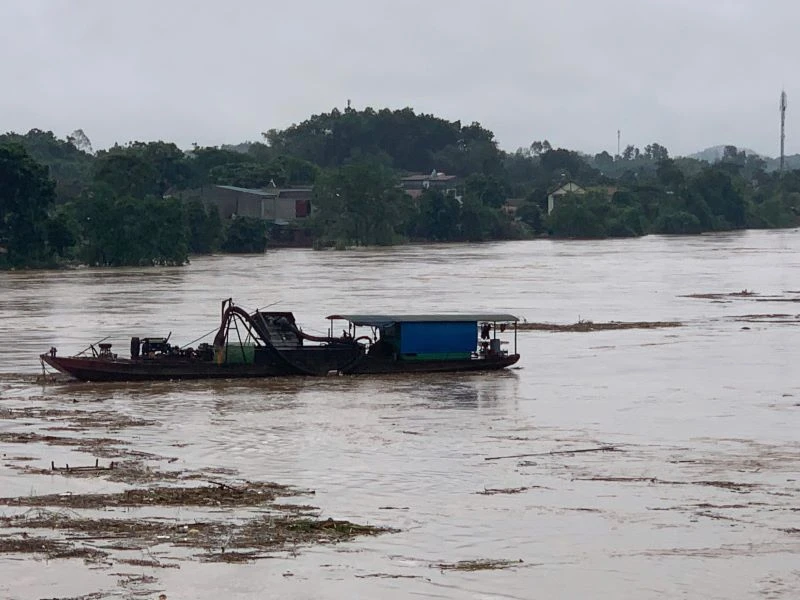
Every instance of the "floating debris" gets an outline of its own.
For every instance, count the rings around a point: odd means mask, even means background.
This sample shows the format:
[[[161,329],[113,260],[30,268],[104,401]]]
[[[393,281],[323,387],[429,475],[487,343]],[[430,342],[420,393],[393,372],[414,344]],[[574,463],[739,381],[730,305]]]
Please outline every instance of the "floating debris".
[[[199,559],[204,562],[244,563],[254,562],[256,560],[262,558],[266,558],[266,556],[260,553],[253,551],[245,552],[230,551],[226,552],[210,552],[199,556]]]
[[[59,429],[74,430],[95,427],[101,427],[111,430],[119,430],[132,427],[141,427],[157,425],[159,423],[154,420],[128,416],[112,411],[96,410],[63,409],[39,407],[10,408],[0,408],[0,419],[10,420],[21,419],[39,419],[58,423],[62,426],[65,422],[72,423],[71,427],[59,427]]]
[[[460,571],[471,571],[488,570],[505,569],[518,566],[524,562],[522,559],[515,560],[497,559],[478,559],[474,560],[466,560],[453,563],[439,563],[433,566],[443,571],[451,570]]]
[[[529,487],[505,488],[486,488],[482,491],[475,492],[476,494],[483,495],[510,494],[516,494],[524,492],[538,486],[531,486]]]
[[[132,457],[152,459],[167,459],[167,457],[119,447],[125,445],[123,441],[111,438],[88,438],[46,435],[33,432],[22,433],[4,432],[0,434],[0,443],[31,444],[41,443],[56,446],[74,447],[80,451],[104,458],[115,458]]]
[[[279,513],[262,515],[243,521],[182,521],[151,518],[87,518],[73,512],[34,509],[34,513],[0,518],[0,527],[24,531],[8,536],[0,536],[0,553],[31,553],[42,554],[49,558],[81,558],[89,562],[102,561],[114,550],[148,549],[159,544],[206,550],[196,557],[205,562],[245,562],[268,557],[271,552],[313,544],[334,544],[360,536],[373,535],[396,531],[385,527],[363,525],[344,520],[318,519],[305,513]],[[0,503],[11,505],[45,506],[55,504],[73,509],[98,508],[114,506],[185,506],[210,504],[214,506],[243,507],[265,504],[278,495],[295,495],[301,491],[271,483],[249,485],[245,489],[231,486],[211,488],[156,488],[152,490],[130,490],[122,494],[100,495],[67,494],[9,499],[0,499]],[[170,567],[175,565],[158,561],[131,561],[127,563],[139,566]],[[31,536],[29,530],[48,530],[61,537],[51,538]]]
[[[700,299],[718,300],[722,300],[726,298],[739,297],[751,297],[758,296],[758,294],[750,290],[744,289],[738,292],[718,293],[698,293],[682,295],[681,297]]]
[[[782,313],[772,313],[770,314],[752,314],[733,316],[729,318],[735,322],[758,323],[785,324],[800,324],[800,315],[794,315]]]
[[[40,537],[31,537],[27,535],[15,537],[4,536],[0,537],[0,553],[22,553],[43,554],[52,557],[63,552],[68,548],[68,543]]]
[[[71,466],[67,464],[63,467],[56,467],[54,461],[51,461],[51,471],[64,472],[70,472],[91,473],[99,471],[105,471],[114,470],[115,463],[112,460],[108,466],[99,466],[99,459],[96,459],[95,464],[87,466]]]
[[[133,566],[152,568],[172,568],[179,569],[180,565],[176,563],[168,563],[155,560],[138,559],[116,558],[116,563],[125,564]]]
[[[576,477],[575,480],[582,481],[597,481],[627,483],[645,483],[667,485],[694,485],[716,487],[738,492],[747,492],[757,487],[759,484],[724,481],[685,481],[663,480],[653,477]]]
[[[714,302],[723,303],[729,303],[738,299],[750,300],[758,302],[786,302],[795,303],[800,302],[800,295],[795,291],[784,292],[784,295],[762,295],[746,289],[739,292],[723,293],[699,293],[683,295],[678,297],[710,300]]]
[[[542,456],[557,455],[565,455],[586,453],[593,452],[621,452],[622,450],[615,446],[608,445],[599,447],[565,450],[556,450],[545,452],[520,454],[488,457],[483,458],[486,461],[491,461],[505,459],[510,459]]]
[[[262,505],[272,501],[279,496],[291,496],[303,494],[303,490],[271,482],[257,483],[249,482],[243,486],[224,485],[185,487],[155,487],[144,489],[134,489],[112,494],[55,494],[6,498],[0,498],[0,505],[15,506],[58,506],[79,509],[97,509],[112,506],[127,506],[131,507],[152,506],[234,506],[238,507]]]
[[[372,578],[395,579],[420,579],[426,581],[430,581],[430,579],[423,577],[419,575],[395,574],[387,573],[368,573],[370,574],[355,575],[356,578]]]
[[[559,324],[530,322],[518,323],[518,331],[541,331],[564,332],[587,332],[613,330],[640,329],[648,329],[682,327],[684,323],[676,321],[653,321],[621,322],[613,321],[596,323],[589,320],[580,320],[576,323],[572,324]]]

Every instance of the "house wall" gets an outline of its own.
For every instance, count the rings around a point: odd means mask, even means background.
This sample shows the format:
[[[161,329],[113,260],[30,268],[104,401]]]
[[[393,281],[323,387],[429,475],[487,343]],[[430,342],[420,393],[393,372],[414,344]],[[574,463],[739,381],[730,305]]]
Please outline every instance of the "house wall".
[[[222,219],[231,219],[233,215],[263,219],[269,221],[280,221],[289,222],[303,219],[310,216],[312,189],[308,188],[263,191],[259,190],[249,191],[230,189],[211,185],[204,187],[192,193],[199,195],[206,206],[216,206]]]
[[[199,190],[193,191],[191,195],[198,195],[206,206],[215,206],[223,220],[230,219],[233,215],[257,218],[270,218],[271,200],[269,196],[259,195],[238,190],[234,190],[215,186],[205,186]]]
[[[555,194],[550,194],[548,197],[548,215],[554,210],[556,197]]]
[[[228,190],[211,187],[204,187],[201,194],[205,204],[216,206],[222,219],[229,219],[232,215],[237,213],[238,196],[236,192]]]
[[[310,188],[299,188],[297,189],[288,189],[280,190],[276,207],[275,219],[291,221],[308,217],[311,211],[311,198],[314,191]]]
[[[548,215],[553,211],[557,202],[568,194],[583,194],[584,190],[582,187],[572,182],[570,182],[548,194]]]

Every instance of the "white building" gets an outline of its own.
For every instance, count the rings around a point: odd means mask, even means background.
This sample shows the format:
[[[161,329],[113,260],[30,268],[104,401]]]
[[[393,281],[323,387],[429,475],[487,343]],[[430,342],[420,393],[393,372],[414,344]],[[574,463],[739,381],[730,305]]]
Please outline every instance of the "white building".
[[[568,194],[576,194],[581,195],[585,193],[585,189],[573,182],[570,181],[559,186],[548,194],[548,216],[554,209],[556,202]]]

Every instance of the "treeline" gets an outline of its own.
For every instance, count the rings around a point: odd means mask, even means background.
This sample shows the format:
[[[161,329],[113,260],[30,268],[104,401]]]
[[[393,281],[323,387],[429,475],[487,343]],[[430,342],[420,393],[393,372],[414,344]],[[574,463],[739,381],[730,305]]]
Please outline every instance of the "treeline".
[[[53,266],[69,262],[101,266],[142,265],[177,265],[187,263],[189,254],[201,254],[220,250],[230,252],[263,252],[268,242],[270,225],[257,220],[240,218],[223,224],[216,209],[205,205],[189,191],[214,183],[256,187],[312,183],[318,174],[316,166],[292,157],[278,155],[262,144],[252,145],[247,153],[217,148],[197,148],[185,153],[174,144],[163,142],[136,142],[93,153],[89,140],[80,129],[63,140],[51,133],[33,129],[24,135],[11,133],[0,136],[0,267]]]
[[[651,233],[690,233],[751,227],[783,227],[797,225],[800,205],[800,171],[771,172],[764,160],[729,145],[717,163],[669,156],[668,149],[655,142],[640,149],[629,145],[619,157],[605,152],[590,156],[537,141],[510,154],[499,149],[493,133],[478,123],[463,124],[408,110],[347,109],[317,115],[281,131],[264,132],[263,141],[228,147],[196,147],[184,151],[170,142],[136,142],[95,152],[88,137],[79,129],[65,139],[41,130],[0,135],[0,267],[47,266],[71,261],[97,265],[183,264],[191,253],[263,251],[276,226],[240,217],[223,224],[216,209],[205,206],[191,191],[212,184],[252,187],[314,185],[313,214],[306,224],[317,247],[400,243],[406,241],[473,241],[550,235],[558,237],[636,236]],[[428,173],[433,170],[456,176],[455,192],[431,187],[413,199],[399,187],[400,178],[407,173]],[[562,196],[548,215],[548,194],[568,181],[580,185],[581,193]]]
[[[766,171],[766,162],[758,156],[749,155],[733,146],[727,146],[721,159],[713,164],[686,158],[670,159],[666,149],[654,144],[642,152],[629,146],[620,158],[598,155],[586,162],[601,172],[604,181],[602,185],[587,184],[585,194],[572,195],[556,205],[543,226],[551,235],[562,237],[606,237],[637,236],[650,233],[671,234],[690,234],[737,229],[790,227],[800,223],[800,170],[786,172]],[[539,223],[537,214],[532,224]]]

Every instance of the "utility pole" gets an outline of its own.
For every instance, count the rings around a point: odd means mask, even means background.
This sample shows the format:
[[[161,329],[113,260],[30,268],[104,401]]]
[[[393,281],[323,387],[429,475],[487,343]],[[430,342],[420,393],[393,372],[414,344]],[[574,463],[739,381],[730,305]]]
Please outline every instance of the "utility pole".
[[[618,128],[617,133],[617,157],[621,156],[620,155],[620,149],[621,151],[620,144],[621,136],[621,132]]]

